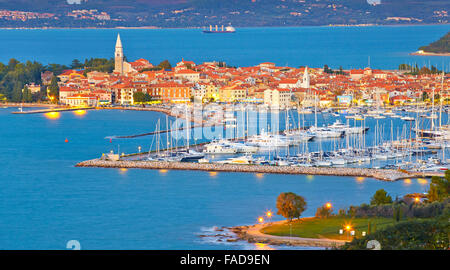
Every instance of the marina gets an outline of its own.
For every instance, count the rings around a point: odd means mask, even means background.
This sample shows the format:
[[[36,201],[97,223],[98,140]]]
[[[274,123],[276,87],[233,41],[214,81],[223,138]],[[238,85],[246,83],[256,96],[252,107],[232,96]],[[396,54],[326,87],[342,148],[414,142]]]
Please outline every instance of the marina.
[[[185,111],[183,118],[165,119],[166,130],[161,129],[161,120],[157,124],[154,132],[125,136],[107,136],[111,139],[130,139],[143,136],[151,136],[151,143],[149,152],[126,154],[112,151],[108,154],[103,154],[101,160],[127,161],[192,162],[203,165],[204,170],[213,171],[213,166],[219,166],[217,170],[232,171],[236,168],[219,167],[222,165],[254,165],[280,168],[267,170],[276,173],[280,172],[310,174],[293,168],[317,168],[376,169],[397,170],[410,173],[407,177],[440,175],[450,167],[446,155],[448,144],[448,106],[439,106],[439,118],[428,118],[427,115],[433,115],[434,108],[396,107],[388,110],[379,108],[375,110],[358,107],[342,110],[319,110],[315,107],[313,114],[300,114],[305,109],[290,109],[277,112],[260,110],[258,115],[253,115],[248,111],[237,106],[225,116],[226,122],[234,119],[231,126],[221,122],[220,113],[215,113],[209,120],[213,119],[212,123],[207,124],[204,115],[211,116],[211,112],[202,110],[196,122],[201,124],[191,124],[191,120],[195,118],[194,108],[182,105],[178,110]],[[205,129],[213,127],[218,131],[212,139],[197,136],[199,132],[203,137]],[[278,126],[273,126],[270,118],[264,125],[252,126],[263,117],[274,118]],[[191,165],[182,165],[178,164],[173,167],[190,169]],[[339,170],[335,175],[346,175]],[[409,116],[413,121],[405,120]],[[385,179],[394,179],[388,175]],[[165,165],[167,170],[172,165]],[[143,165],[151,168],[153,165]]]

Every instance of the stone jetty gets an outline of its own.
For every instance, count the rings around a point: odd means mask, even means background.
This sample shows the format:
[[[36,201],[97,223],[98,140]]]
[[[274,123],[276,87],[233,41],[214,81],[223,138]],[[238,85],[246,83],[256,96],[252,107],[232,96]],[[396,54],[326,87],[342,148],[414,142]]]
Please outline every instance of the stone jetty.
[[[373,178],[384,181],[395,181],[401,179],[413,177],[413,175],[403,171],[383,169],[359,168],[336,168],[314,167],[273,166],[263,165],[226,164],[208,163],[173,162],[163,161],[150,161],[128,160],[122,160],[116,161],[101,159],[94,159],[78,163],[75,167],[91,167],[114,168],[129,168],[150,169],[159,170],[163,169],[170,170],[192,170],[199,171],[222,172],[264,173],[265,174],[292,174],[315,175],[337,176],[364,177]]]

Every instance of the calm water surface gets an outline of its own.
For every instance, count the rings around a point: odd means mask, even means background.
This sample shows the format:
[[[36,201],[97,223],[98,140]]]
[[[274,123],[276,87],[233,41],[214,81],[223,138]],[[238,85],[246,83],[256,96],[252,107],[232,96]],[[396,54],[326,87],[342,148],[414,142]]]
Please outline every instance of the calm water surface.
[[[143,57],[155,64],[167,59],[173,64],[180,61],[182,57],[199,63],[205,61],[224,61],[233,66],[248,66],[270,61],[282,66],[286,65],[296,67],[303,65],[322,68],[325,63],[336,70],[341,65],[344,69],[367,67],[370,56],[371,68],[395,69],[402,63],[425,65],[434,65],[450,71],[449,63],[450,57],[426,57],[408,55],[420,47],[437,40],[450,30],[450,25],[436,25],[432,26],[384,26],[362,27],[300,27],[278,28],[239,28],[235,34],[210,35],[203,34],[200,29],[159,29],[155,30],[135,29],[100,29],[0,30],[0,62],[7,62],[12,57],[22,60],[35,60],[45,63],[70,64],[74,58],[82,60],[92,57],[113,57],[116,35],[120,32],[124,46],[125,54],[130,62]]]
[[[394,197],[413,192],[426,192],[428,182],[414,180],[388,183],[367,179],[336,177],[288,175],[263,175],[236,173],[219,173],[214,175],[206,172],[133,170],[86,168],[75,168],[74,164],[82,160],[98,157],[103,153],[119,147],[125,152],[135,152],[138,145],[149,146],[151,138],[146,137],[130,140],[114,140],[112,144],[105,137],[111,135],[124,135],[153,131],[158,117],[164,122],[165,116],[157,113],[124,111],[89,111],[85,114],[66,112],[53,119],[42,115],[11,115],[12,109],[0,109],[0,163],[0,249],[65,249],[68,240],[79,240],[83,249],[252,249],[261,247],[244,243],[225,244],[198,237],[215,226],[227,226],[251,224],[267,210],[275,210],[275,200],[279,193],[291,191],[303,195],[309,204],[305,216],[314,215],[316,208],[328,201],[332,202],[336,209],[366,202],[377,189],[384,188]]]

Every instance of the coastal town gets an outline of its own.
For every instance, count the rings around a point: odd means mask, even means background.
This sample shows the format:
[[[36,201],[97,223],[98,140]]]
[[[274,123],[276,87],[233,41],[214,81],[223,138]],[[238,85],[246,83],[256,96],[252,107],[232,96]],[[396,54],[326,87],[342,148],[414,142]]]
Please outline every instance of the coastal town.
[[[207,265],[211,268],[227,265],[276,265],[290,256],[293,266],[312,258],[315,264],[326,257],[319,254],[317,259],[302,250],[449,250],[450,221],[450,33],[448,29],[448,8],[443,1],[428,3],[412,0],[276,0],[94,0],[20,0],[0,2],[0,30],[3,34],[3,57],[0,61],[0,102],[2,165],[0,173],[3,202],[0,207],[0,249],[132,250],[169,251],[155,253],[164,265],[184,266]],[[264,252],[264,256],[238,250],[274,250],[286,252]],[[399,258],[402,266],[424,257]],[[332,258],[329,263],[348,265],[346,261]]]
[[[140,59],[130,62],[124,61],[124,49],[120,36],[118,36],[115,51],[115,72],[109,73],[96,71],[86,72],[82,69],[76,70],[66,70],[61,74],[57,75],[59,88],[59,104],[71,106],[87,106],[130,105],[166,103],[214,102],[225,103],[263,104],[283,108],[295,106],[309,107],[314,105],[314,99],[310,95],[316,95],[317,107],[336,107],[388,105],[408,105],[441,100],[446,103],[449,97],[447,91],[450,81],[450,74],[443,74],[434,67],[417,68],[412,65],[403,65],[405,70],[381,70],[372,68],[344,70],[332,70],[326,66],[322,68],[310,67],[294,67],[278,66],[274,63],[266,62],[250,67],[230,67],[222,62],[211,62],[197,63],[183,59],[170,70],[161,69],[157,70],[149,60]],[[47,71],[42,74],[42,84],[49,85],[54,73]],[[32,93],[40,90],[40,85],[32,84],[28,86]],[[411,73],[414,68],[419,72]],[[50,99],[58,98],[50,96]]]

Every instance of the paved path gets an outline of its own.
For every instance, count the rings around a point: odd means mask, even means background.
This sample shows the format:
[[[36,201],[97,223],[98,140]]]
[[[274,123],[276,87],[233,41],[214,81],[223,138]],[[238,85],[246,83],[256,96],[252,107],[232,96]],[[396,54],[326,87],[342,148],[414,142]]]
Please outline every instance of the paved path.
[[[277,236],[265,234],[261,232],[262,229],[270,225],[279,224],[283,224],[288,221],[280,221],[278,222],[259,224],[248,227],[235,227],[231,229],[237,234],[239,238],[246,240],[250,242],[257,242],[270,244],[275,245],[305,246],[316,247],[336,247],[344,245],[348,241],[342,240],[311,238],[292,237],[284,236]]]

